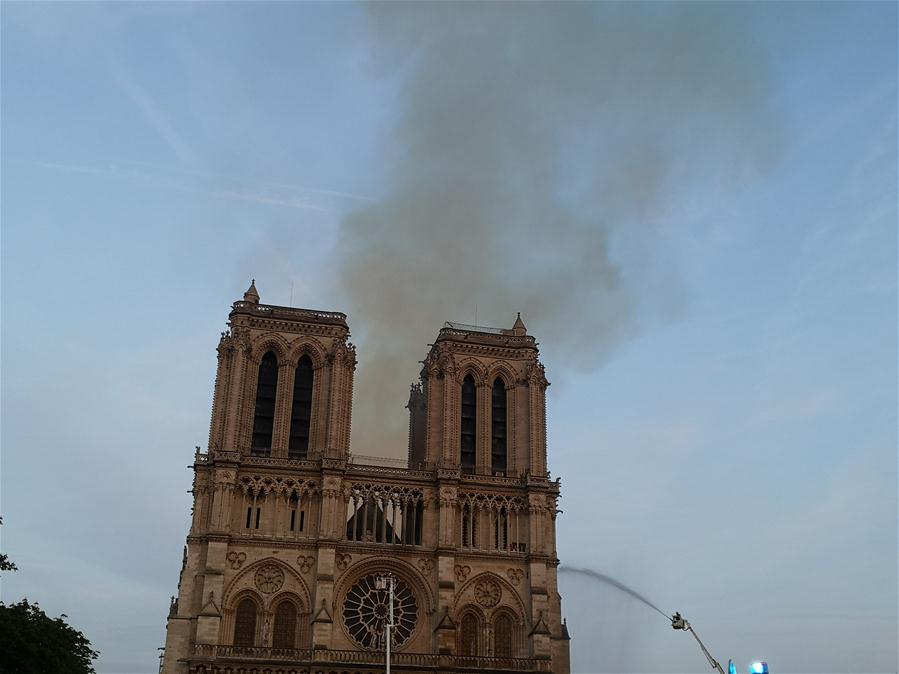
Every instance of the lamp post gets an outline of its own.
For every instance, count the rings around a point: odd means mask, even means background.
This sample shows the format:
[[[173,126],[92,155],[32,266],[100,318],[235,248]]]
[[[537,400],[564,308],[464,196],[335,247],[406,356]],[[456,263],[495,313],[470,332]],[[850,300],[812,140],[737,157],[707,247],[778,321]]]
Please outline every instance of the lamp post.
[[[386,674],[390,674],[391,670],[391,655],[392,635],[391,630],[394,626],[393,619],[393,609],[395,586],[395,576],[389,572],[377,577],[376,586],[378,590],[388,590],[388,602],[387,621],[385,625],[386,639]]]

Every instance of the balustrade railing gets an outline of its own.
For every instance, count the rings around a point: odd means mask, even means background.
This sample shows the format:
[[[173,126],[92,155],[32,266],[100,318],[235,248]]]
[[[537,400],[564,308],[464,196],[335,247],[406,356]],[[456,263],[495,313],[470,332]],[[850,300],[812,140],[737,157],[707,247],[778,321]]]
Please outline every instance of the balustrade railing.
[[[382,665],[386,662],[384,652],[319,649],[283,649],[221,645],[197,644],[194,648],[194,658],[216,660],[228,660],[286,662],[309,664],[321,663],[340,664]],[[550,672],[551,660],[532,658],[508,658],[477,656],[458,656],[442,654],[396,652],[391,654],[391,663],[395,665],[445,669],[450,668],[480,670],[497,670]]]
[[[238,301],[233,303],[232,309],[250,312],[263,315],[279,316],[317,321],[335,322],[345,324],[346,319],[346,315],[340,312],[331,312],[273,305],[260,304],[246,301]]]

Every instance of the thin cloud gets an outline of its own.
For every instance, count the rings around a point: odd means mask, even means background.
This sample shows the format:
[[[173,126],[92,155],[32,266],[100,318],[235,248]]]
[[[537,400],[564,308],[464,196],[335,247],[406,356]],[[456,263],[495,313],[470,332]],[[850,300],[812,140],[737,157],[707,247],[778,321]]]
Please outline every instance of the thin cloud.
[[[128,165],[141,166],[165,172],[169,172],[204,179],[230,181],[242,184],[276,188],[335,197],[364,202],[371,202],[376,201],[373,197],[342,191],[274,181],[250,180],[230,175],[206,173],[186,170],[177,168],[163,167],[147,162],[130,160],[122,163]]]
[[[229,191],[211,192],[211,196],[222,197],[220,198],[243,200],[263,204],[283,206],[291,208],[301,208],[327,212],[327,209],[308,202],[294,199],[289,199],[273,196],[268,196],[257,194]]]
[[[110,176],[120,178],[134,178],[146,181],[154,182],[164,187],[194,194],[207,196],[218,199],[239,200],[266,205],[271,205],[291,208],[312,210],[329,213],[329,209],[310,201],[257,192],[228,190],[208,190],[194,187],[181,183],[177,183],[164,176],[155,176],[151,174],[133,169],[123,169],[114,165],[109,167],[83,165],[54,162],[35,161],[30,163],[35,166],[50,170],[71,173]]]
[[[142,116],[165,142],[182,162],[189,165],[196,166],[199,162],[197,154],[183,138],[173,128],[168,118],[155,101],[121,65],[115,59],[109,59],[108,63],[116,82],[132,101]]]
[[[105,168],[67,164],[52,162],[46,162],[36,161],[31,164],[41,168],[65,172],[89,174],[109,174],[110,170]]]

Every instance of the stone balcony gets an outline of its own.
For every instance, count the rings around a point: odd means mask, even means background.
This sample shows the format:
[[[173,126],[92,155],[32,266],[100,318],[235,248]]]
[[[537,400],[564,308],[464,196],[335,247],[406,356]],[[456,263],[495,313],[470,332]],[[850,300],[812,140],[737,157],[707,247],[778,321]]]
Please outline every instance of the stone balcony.
[[[385,667],[385,656],[384,652],[317,649],[277,649],[265,647],[241,647],[237,646],[197,644],[189,661],[191,673],[238,671],[244,672],[293,671],[286,666],[296,666],[298,671],[306,671],[313,666],[334,666],[356,668]],[[471,672],[494,671],[525,672],[551,672],[551,661],[547,659],[531,658],[504,658],[439,654],[394,652],[391,656],[391,667],[399,671],[446,671]],[[239,665],[239,668],[230,668],[226,665]]]

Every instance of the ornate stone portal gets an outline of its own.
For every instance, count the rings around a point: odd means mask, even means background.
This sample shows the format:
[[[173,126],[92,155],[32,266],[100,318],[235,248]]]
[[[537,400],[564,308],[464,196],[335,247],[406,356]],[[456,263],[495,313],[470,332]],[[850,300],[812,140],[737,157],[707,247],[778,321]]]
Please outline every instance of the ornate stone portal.
[[[194,454],[193,518],[181,571],[178,596],[170,608],[163,671],[167,674],[260,674],[274,670],[285,674],[383,671],[388,593],[377,588],[376,577],[389,571],[396,579],[391,664],[405,672],[569,672],[569,640],[556,583],[555,521],[560,487],[547,473],[545,423],[545,376],[535,343],[519,317],[510,330],[446,323],[431,347],[409,399],[410,429],[407,459],[399,465],[352,455],[349,446],[355,352],[344,314],[261,304],[254,284],[231,309],[228,331],[220,337],[208,452]]]

